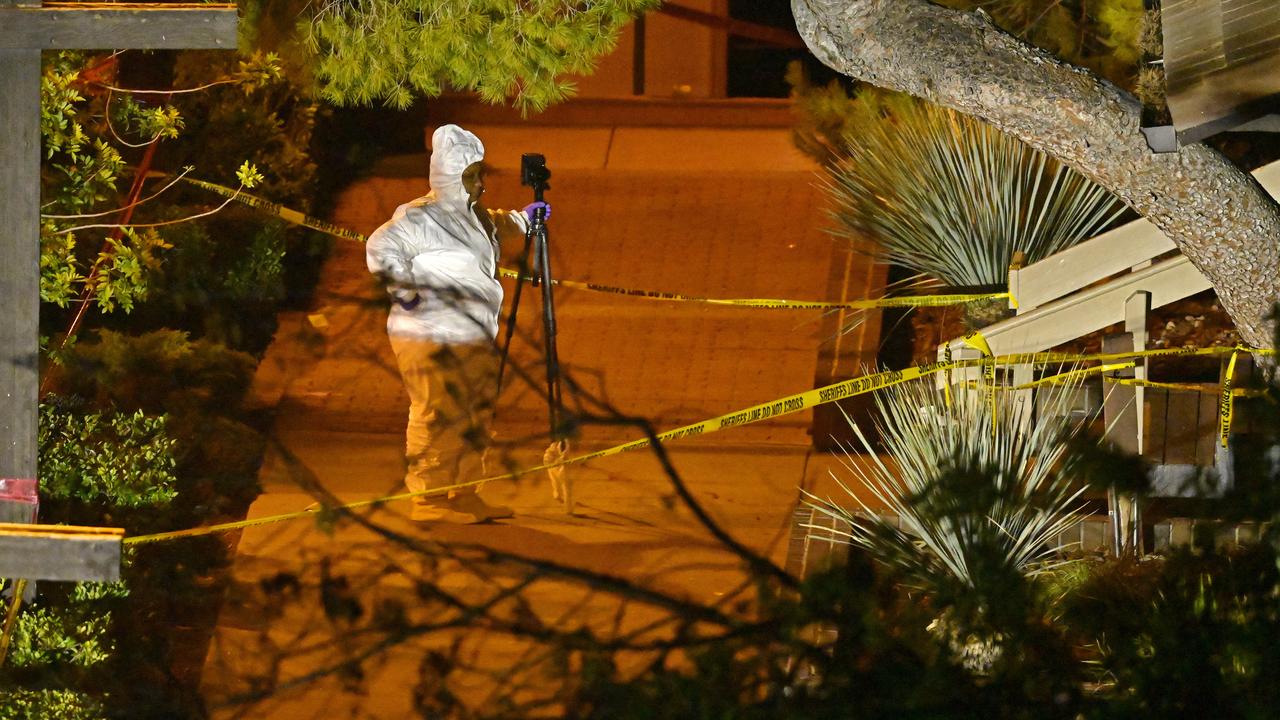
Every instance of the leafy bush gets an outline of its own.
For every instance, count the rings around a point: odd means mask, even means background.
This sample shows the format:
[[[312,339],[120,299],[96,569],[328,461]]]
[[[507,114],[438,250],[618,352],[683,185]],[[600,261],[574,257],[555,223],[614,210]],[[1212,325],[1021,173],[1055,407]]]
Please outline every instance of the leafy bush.
[[[132,413],[94,412],[78,412],[55,398],[41,404],[39,428],[39,470],[42,498],[104,504],[127,508],[168,504],[177,495],[174,453],[176,442],[165,433],[165,418],[148,416],[139,410]]]
[[[232,414],[239,408],[249,388],[256,362],[251,356],[205,340],[190,340],[185,331],[163,330],[134,335],[105,330],[99,332],[96,341],[81,341],[62,356],[67,393],[90,399],[99,406],[113,405],[125,409],[140,409],[151,413],[195,411],[213,414]]]
[[[61,672],[70,668],[89,669],[99,667],[110,658],[114,646],[107,633],[112,620],[112,603],[129,595],[124,583],[77,583],[67,598],[67,605],[60,607],[33,607],[21,615],[15,629],[7,662],[13,667],[27,670],[42,669]]]
[[[115,226],[133,191],[127,192],[129,174],[181,168],[210,180],[234,185],[255,177],[269,196],[305,210],[314,189],[316,169],[309,152],[319,103],[281,76],[278,57],[260,52],[246,58],[226,52],[194,51],[153,55],[100,55],[77,52],[50,53],[45,64],[42,125],[46,155],[41,194],[50,199],[42,208],[41,299],[65,311],[81,296],[93,301],[109,326],[137,329],[174,326],[259,353],[275,333],[274,310],[286,292],[285,247],[298,250],[302,261],[294,283],[309,286],[314,280],[314,233],[286,227],[233,204],[220,211],[207,192],[168,180],[143,192],[130,210],[132,227]],[[180,92],[158,104],[156,94],[136,95],[128,86],[153,84],[172,69],[172,86],[199,92]],[[45,315],[51,334],[70,318],[55,310]],[[308,288],[295,288],[291,296],[306,295]]]
[[[3,702],[0,702],[0,720],[98,720],[105,715],[103,705],[97,698],[71,690],[42,688],[38,689],[12,687],[5,688]]]
[[[106,318],[102,325],[135,331],[151,328],[177,327],[205,340],[256,353],[264,351],[276,329],[275,310],[285,296],[284,271],[286,245],[295,234],[280,221],[240,208],[228,208],[213,218],[172,226],[166,234],[172,246],[164,252],[164,263],[147,277],[152,293],[126,318]],[[180,217],[191,209],[175,206],[155,214],[167,217]]]
[[[204,338],[257,354],[264,350],[275,331],[275,310],[287,293],[294,296],[309,295],[311,278],[300,278],[297,271],[301,266],[304,276],[315,252],[329,247],[321,234],[286,224],[259,211],[232,203],[215,215],[165,228],[171,247],[164,252],[164,263],[151,278],[153,291],[129,321],[128,328],[178,327]],[[173,57],[173,84],[177,87],[206,87],[205,91],[174,96],[173,107],[181,116],[200,120],[188,124],[180,135],[162,145],[156,162],[169,168],[190,167],[194,177],[234,186],[239,166],[246,161],[260,168],[263,177],[256,192],[298,210],[311,211],[318,170],[309,152],[320,104],[297,84],[281,74],[276,57],[262,54],[247,59],[222,51],[186,51]],[[162,198],[152,212],[166,219],[190,216],[222,200],[208,191],[180,184]],[[226,78],[236,78],[240,82],[217,84]]]
[[[102,330],[96,342],[80,342],[63,354],[64,392],[89,399],[94,407],[166,415],[166,432],[176,443],[174,451],[177,497],[156,523],[172,525],[198,524],[214,516],[242,512],[260,491],[256,476],[265,445],[262,435],[244,422],[243,404],[256,363],[251,356],[205,340],[192,341],[182,331],[164,330],[133,336]]]
[[[1273,640],[1280,635],[1280,578],[1275,547],[1256,543],[1222,552],[1176,549],[1163,558],[1098,563],[1089,579],[1063,601],[1063,618],[1079,643],[1096,651],[1096,680],[1107,684],[1111,701],[1096,717],[1186,717],[1251,718],[1272,716],[1280,701],[1280,651]]]
[[[317,104],[277,76],[272,57],[241,59],[222,53],[129,55],[65,52],[45,54],[42,122],[44,142],[41,271],[42,321],[49,335],[63,331],[80,296],[105,316],[86,315],[91,323],[135,330],[174,324],[204,336],[193,342],[185,331],[165,330],[136,336],[102,329],[94,341],[69,344],[54,354],[55,393],[41,407],[40,452],[44,520],[120,525],[135,533],[191,526],[245,510],[255,496],[264,440],[245,421],[243,403],[256,363],[253,357],[211,341],[215,339],[261,351],[274,331],[275,308],[284,294],[283,252],[290,241],[305,245],[306,236],[241,208],[193,222],[185,219],[211,208],[209,195],[178,186],[143,193],[132,222],[166,223],[163,228],[112,228],[128,198],[118,180],[128,177],[146,145],[157,139],[155,162],[145,170],[192,165],[207,179],[227,182],[251,158],[262,158],[267,195],[304,207],[316,174],[308,152]],[[0,671],[0,717],[181,717],[199,715],[191,687],[180,687],[172,671],[170,624],[202,625],[211,619],[221,597],[209,582],[226,560],[225,547],[218,541],[189,541],[131,554],[124,570],[130,597],[88,597],[84,586],[41,585],[39,599],[22,614],[9,664]],[[175,57],[174,86],[208,85],[204,92],[176,95],[173,103],[152,103],[156,95],[136,95],[115,86],[130,86],[130,66],[149,84],[167,73]]]
[[[50,199],[41,207],[41,300],[65,308],[84,292],[104,313],[120,309],[127,311],[148,295],[147,270],[156,267],[156,253],[165,247],[162,237],[149,228],[100,241],[92,229],[80,225],[96,224],[93,212],[118,202],[117,184],[127,164],[119,149],[106,140],[94,99],[87,94],[82,76],[90,57],[81,52],[63,51],[46,55],[42,79],[41,129],[44,149],[41,196]]]
[[[131,612],[126,602],[131,592],[124,582],[105,583],[39,584],[40,596],[18,616],[7,661],[0,674],[0,718],[102,718],[110,714],[108,700],[127,691],[131,669],[155,662],[155,633],[120,635],[117,619]],[[162,514],[177,495],[175,441],[166,435],[164,417],[150,417],[139,411],[128,413],[87,410],[80,404],[49,397],[40,407],[39,450],[43,522],[132,525],[134,517]],[[131,652],[120,654],[121,644],[133,647]]]
[[[939,609],[931,628],[970,669],[981,672],[1006,672],[1037,652],[1024,646],[1029,637],[1040,643],[1059,643],[1058,633],[1047,626],[1038,590],[1027,578],[1048,566],[1056,537],[1079,521],[1084,484],[1067,444],[1074,429],[1059,411],[1022,430],[1022,408],[992,408],[984,392],[957,392],[949,401],[931,381],[917,381],[889,388],[875,398],[883,419],[877,428],[890,462],[881,461],[865,436],[854,426],[870,464],[866,470],[852,460],[844,465],[857,480],[853,487],[841,483],[849,497],[843,501],[815,499],[812,507],[848,525],[842,538],[893,569],[909,585],[923,590]]]
[[[210,580],[227,565],[226,549],[217,538],[202,538],[126,552],[122,583],[62,585],[40,584],[40,597],[19,616],[8,663],[0,672],[0,717],[189,717],[199,715],[194,689],[174,679],[172,625],[197,625],[215,616],[221,595],[210,592]],[[43,484],[42,520],[124,526],[134,533],[190,526],[249,503],[254,495],[262,441],[251,429],[228,418],[206,414],[208,407],[165,391],[161,398],[177,408],[174,423],[142,413],[93,409],[82,403],[47,397],[41,408],[40,467]],[[200,374],[209,384],[199,398],[222,396],[213,377],[228,381],[225,373]],[[141,401],[134,391],[119,387],[115,393],[100,393],[109,407],[115,399]],[[117,352],[110,357],[130,357],[126,339],[116,338]],[[172,344],[153,338],[143,348],[172,348]],[[113,375],[107,371],[98,379],[106,383]],[[208,433],[204,427],[224,428]]]

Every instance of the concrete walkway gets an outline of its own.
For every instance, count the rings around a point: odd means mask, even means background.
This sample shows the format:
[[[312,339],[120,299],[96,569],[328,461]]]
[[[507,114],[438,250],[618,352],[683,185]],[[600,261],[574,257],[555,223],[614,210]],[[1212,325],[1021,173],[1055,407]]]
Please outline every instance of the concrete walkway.
[[[407,503],[393,503],[365,512],[370,528],[348,521],[320,524],[311,519],[248,528],[240,536],[232,590],[206,663],[205,692],[216,717],[409,717],[431,674],[422,659],[445,648],[474,664],[470,681],[451,688],[473,704],[512,682],[537,686],[537,664],[522,663],[532,648],[498,633],[421,632],[384,647],[372,640],[392,617],[415,628],[440,611],[421,596],[422,580],[482,595],[487,582],[465,560],[432,560],[411,546],[415,542],[462,543],[583,568],[701,603],[725,600],[744,577],[741,560],[723,547],[674,496],[671,482],[650,453],[605,457],[572,470],[579,506],[571,517],[552,501],[544,475],[489,486],[484,495],[518,510],[515,519],[482,526],[430,527],[405,520]],[[850,259],[821,232],[821,196],[812,173],[789,158],[772,170],[759,166],[755,136],[707,131],[691,150],[687,133],[651,134],[624,167],[602,167],[582,158],[559,167],[550,149],[553,265],[558,278],[698,295],[827,299],[832,277],[840,277],[848,297],[873,296],[878,275],[868,262]],[[345,502],[394,493],[400,488],[405,399],[383,330],[383,296],[364,270],[361,246],[340,242],[325,269],[315,310],[286,317],[256,379],[256,401],[275,410],[275,444],[261,473],[265,491],[249,512],[252,518],[309,506],[315,486]],[[622,412],[648,418],[661,430],[811,388],[824,331],[819,314],[691,306],[561,290],[557,295],[561,359],[581,385]],[[825,473],[829,460],[810,456],[807,413],[685,441],[670,447],[677,471],[717,523],[746,546],[783,564],[798,487]],[[528,588],[529,611],[547,626],[636,627],[657,617],[645,603],[625,602],[560,578]],[[367,234],[398,205],[425,192],[425,161],[401,158],[347,190],[333,219]],[[536,465],[545,444],[545,410],[533,389],[516,384],[500,401],[498,429],[515,467]],[[513,169],[512,150],[547,138],[494,131],[488,153],[495,166],[486,196],[491,207],[519,207],[528,201]],[[633,428],[586,426],[574,452],[635,438]],[[533,342],[521,342],[515,360],[538,379],[542,368]],[[869,362],[875,341],[855,334],[844,339],[846,351]],[[521,312],[522,336],[536,339],[538,303],[533,297]],[[719,169],[670,167],[683,156],[720,158]],[[275,688],[265,700],[253,698],[263,688]],[[340,619],[359,604],[359,618]]]

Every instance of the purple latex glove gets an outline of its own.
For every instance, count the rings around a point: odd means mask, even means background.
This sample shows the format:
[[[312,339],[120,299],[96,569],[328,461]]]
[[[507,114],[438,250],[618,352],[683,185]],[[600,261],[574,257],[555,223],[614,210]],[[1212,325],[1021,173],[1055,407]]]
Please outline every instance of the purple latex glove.
[[[551,204],[539,201],[530,204],[523,208],[523,212],[530,222],[534,221],[536,210],[541,207],[545,210],[543,216],[544,220],[549,220],[551,216]]]
[[[387,286],[387,291],[393,301],[405,310],[412,310],[418,306],[422,301],[422,297],[414,290],[398,285],[392,284]]]

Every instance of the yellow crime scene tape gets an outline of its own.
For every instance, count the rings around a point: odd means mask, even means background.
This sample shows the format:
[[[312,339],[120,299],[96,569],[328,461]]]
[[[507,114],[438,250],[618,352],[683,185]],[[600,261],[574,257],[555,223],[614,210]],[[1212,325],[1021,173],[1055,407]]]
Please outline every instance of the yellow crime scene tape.
[[[951,387],[953,383],[951,369],[946,369],[943,387],[945,405],[949,410],[952,406],[952,398]],[[944,355],[943,362],[949,366],[952,361],[952,353],[950,343],[943,344]]]
[[[901,307],[935,307],[965,304],[981,300],[1008,299],[1016,308],[1016,300],[1010,292],[908,296],[838,302],[808,301],[762,298],[713,298],[658,291],[629,289],[596,283],[567,280],[552,280],[553,284],[565,288],[651,300],[695,303],[763,309],[806,310],[867,309]],[[363,243],[368,239],[357,232],[305,214],[282,205],[235,189],[184,176],[183,181],[275,216],[289,223],[309,228],[336,237]],[[520,278],[520,272],[507,268],[499,268],[499,276],[512,279]]]
[[[847,380],[820,388],[796,394],[658,434],[657,439],[662,443],[713,433],[724,429],[746,425],[874,391],[926,376],[945,369],[945,363],[934,363],[900,370],[886,371]],[[322,511],[352,510],[407,499],[445,494],[452,491],[499,480],[507,480],[557,467],[582,463],[591,460],[646,448],[652,443],[647,439],[641,439],[564,460],[445,487],[416,492],[409,492],[341,505],[337,507],[308,509],[284,514],[175,531],[130,537],[123,540],[127,544],[139,544],[212,534],[310,516]],[[962,360],[951,364],[956,367],[972,366],[984,361]]]
[[[1066,372],[1044,377],[1034,381],[1014,386],[997,386],[998,391],[1010,392],[1031,389],[1044,386],[1061,384],[1090,375],[1135,367],[1136,361],[1128,361],[1126,362],[1106,364],[1092,367],[1074,369]],[[986,385],[970,381],[968,387],[975,389]],[[1109,380],[1119,380],[1111,378],[1105,378]]]
[[[1222,448],[1228,447],[1230,430],[1233,415],[1234,397],[1232,390],[1233,377],[1237,359],[1239,352],[1232,352],[1223,379],[1219,404],[1220,412],[1219,435]]]
[[[990,299],[1012,299],[1011,293],[945,294],[922,296],[907,296],[837,302],[817,301],[803,301],[762,298],[714,298],[656,291],[636,290],[596,283],[565,280],[553,280],[553,284],[566,288],[619,295],[651,300],[687,302],[764,309],[778,309],[801,310],[867,309],[897,307],[934,307],[955,305]],[[520,272],[502,267],[498,275],[513,279],[520,278]]]
[[[275,216],[289,223],[306,227],[336,237],[365,243],[366,237],[354,231],[286,207],[280,204],[231,188],[189,177],[183,176],[182,181],[210,191],[245,205]]]
[[[754,423],[871,392],[943,371],[982,366],[995,417],[995,364],[1042,364],[1126,360],[1139,357],[1232,355],[1232,365],[1238,352],[1274,355],[1276,350],[1241,347],[1173,348],[1087,355],[1047,352],[1023,353],[994,357],[989,344],[979,331],[975,331],[960,339],[983,354],[983,358],[951,361],[949,343],[945,350],[947,360],[897,370],[883,371],[796,394],[658,434],[657,441],[670,442]],[[512,479],[550,469],[645,448],[651,444],[647,438],[556,462],[426,491],[401,493],[336,506],[311,508],[288,513],[167,532],[129,537],[123,542],[132,545],[209,535],[311,516],[321,513],[377,506],[394,501],[437,495],[498,480]],[[189,178],[183,180],[276,215],[288,221],[339,237],[363,242],[365,238],[357,233],[236,190]],[[662,299],[682,299],[688,297],[664,293],[651,293],[577,283],[587,289]],[[821,304],[798,302],[798,306],[848,307],[848,303]],[[729,304],[758,302],[789,303],[781,300],[720,301]],[[981,297],[1010,297],[1008,292]],[[890,298],[889,301],[903,301],[909,298]],[[1229,432],[1229,402],[1226,424]]]
[[[1133,378],[1105,377],[1104,381],[1114,384],[1149,388],[1198,393],[1209,393],[1220,394],[1222,390],[1220,383],[1178,383],[1146,380]],[[1232,388],[1231,392],[1236,397],[1266,397],[1266,390],[1244,388]]]
[[[1121,353],[1085,355],[1047,352],[1015,354],[919,365],[900,370],[882,371],[796,394],[658,434],[659,442],[670,442],[754,423],[871,392],[940,372],[962,368],[1001,364],[1047,364],[1069,362],[1095,362],[1143,357],[1181,355],[1222,355],[1241,352],[1274,355],[1276,350],[1239,347],[1212,347],[1208,348],[1173,348]],[[320,507],[258,518],[174,531],[129,537],[124,540],[125,544],[141,544],[208,535],[313,516],[321,512],[347,511],[382,505],[389,502],[443,494],[493,481],[513,479],[557,467],[582,463],[590,460],[645,448],[651,444],[647,438],[551,463],[431,490],[396,494],[330,507]]]
[[[1126,361],[1118,363],[1109,363],[1087,368],[1080,368],[1019,385],[1010,389],[1023,390],[1053,384],[1059,384],[1090,375],[1136,367],[1136,361]]]
[[[1001,355],[995,358],[999,364],[1011,365],[1022,364],[1052,364],[1078,362],[1100,362],[1119,361],[1135,358],[1166,357],[1217,356],[1228,355],[1233,352],[1243,352],[1258,355],[1275,356],[1278,350],[1267,348],[1253,348],[1245,346],[1208,346],[1203,348],[1195,347],[1160,348],[1136,351],[1082,354],[1047,351]]]
[[[1053,361],[1070,362],[1119,360],[1124,358],[1229,355],[1220,392],[1218,434],[1222,448],[1228,446],[1234,411],[1234,397],[1239,396],[1252,396],[1265,394],[1255,391],[1242,391],[1231,388],[1236,361],[1240,352],[1267,355],[1277,355],[1277,349],[1260,349],[1241,346],[1228,347],[1215,346],[1204,348],[1164,348],[1148,350],[1073,356],[1059,353],[1036,353],[1002,356],[1001,360],[1007,364],[1023,364],[1036,362],[1036,356]],[[1113,365],[1074,371],[1020,386],[1010,389],[1025,389],[1079,372],[1101,372],[1135,366],[1132,361]],[[1117,383],[1176,389],[1191,389],[1198,392],[1204,391],[1203,387],[1164,383],[1154,383],[1128,378],[1107,378]],[[960,339],[989,357],[991,351],[989,344],[979,331],[974,331]],[[992,384],[992,405],[994,414],[994,388]]]
[[[974,330],[961,338],[961,341],[978,350],[983,356],[982,370],[983,374],[983,385],[987,388],[989,408],[991,417],[993,436],[998,432],[997,409],[996,362],[989,344],[980,331]],[[946,347],[949,358],[950,343],[947,343]],[[948,390],[948,403],[950,399]]]

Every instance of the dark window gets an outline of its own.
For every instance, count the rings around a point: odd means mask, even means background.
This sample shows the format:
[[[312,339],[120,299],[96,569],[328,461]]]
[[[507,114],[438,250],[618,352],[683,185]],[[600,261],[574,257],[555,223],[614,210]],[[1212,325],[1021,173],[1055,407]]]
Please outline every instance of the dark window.
[[[790,92],[784,76],[789,62],[798,60],[804,63],[813,83],[824,84],[837,75],[802,48],[783,48],[752,39],[730,35],[727,44],[727,96],[732,97],[786,97]],[[796,28],[788,0],[729,0],[729,14],[731,18],[796,32]]]

